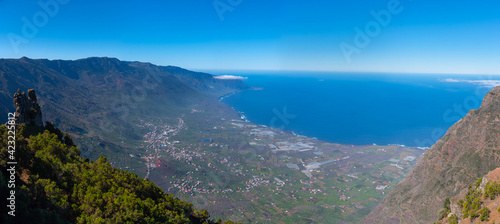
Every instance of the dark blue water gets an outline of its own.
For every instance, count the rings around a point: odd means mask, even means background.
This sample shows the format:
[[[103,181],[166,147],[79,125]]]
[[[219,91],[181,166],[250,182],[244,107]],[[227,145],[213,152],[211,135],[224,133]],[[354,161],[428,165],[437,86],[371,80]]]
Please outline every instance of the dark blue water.
[[[253,87],[258,87],[263,89],[242,91],[221,100],[243,114],[250,122],[291,131],[297,134],[320,139],[328,142],[359,145],[372,144],[382,145],[395,144],[418,147],[429,147],[445,134],[448,128],[465,115],[468,110],[478,108],[483,97],[493,86],[484,84],[472,83],[466,80],[500,80],[500,76],[463,76],[391,74],[331,73],[284,73],[238,74],[249,78],[243,81]]]

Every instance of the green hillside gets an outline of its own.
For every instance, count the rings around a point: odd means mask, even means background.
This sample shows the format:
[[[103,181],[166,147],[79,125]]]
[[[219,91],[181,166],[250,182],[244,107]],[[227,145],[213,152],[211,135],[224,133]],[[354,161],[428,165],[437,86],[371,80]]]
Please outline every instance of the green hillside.
[[[7,126],[3,125],[0,128],[0,195],[4,199],[9,197],[10,190],[15,190],[15,209],[14,216],[9,215],[10,208],[3,205],[0,209],[0,223],[151,223],[216,223],[209,220],[209,216],[206,210],[194,210],[192,204],[177,199],[172,195],[166,194],[152,182],[142,179],[135,174],[111,167],[104,156],[93,162],[80,156],[80,151],[73,143],[70,137],[48,123],[45,127],[32,127],[28,128],[23,124],[17,126],[15,141],[16,148],[14,153],[15,159],[9,158],[8,145],[9,135]],[[16,161],[15,173],[12,178],[8,170],[10,166],[9,161]],[[15,188],[8,184],[8,180],[15,178]]]

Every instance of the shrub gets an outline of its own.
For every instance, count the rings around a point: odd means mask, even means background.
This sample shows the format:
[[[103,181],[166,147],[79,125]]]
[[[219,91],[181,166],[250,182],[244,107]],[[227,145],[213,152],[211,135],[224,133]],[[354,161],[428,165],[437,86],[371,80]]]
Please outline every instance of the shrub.
[[[487,207],[483,207],[479,212],[480,216],[480,220],[483,221],[489,221],[490,212],[491,212]]]
[[[458,217],[454,214],[452,214],[449,218],[447,222],[449,224],[458,224]]]

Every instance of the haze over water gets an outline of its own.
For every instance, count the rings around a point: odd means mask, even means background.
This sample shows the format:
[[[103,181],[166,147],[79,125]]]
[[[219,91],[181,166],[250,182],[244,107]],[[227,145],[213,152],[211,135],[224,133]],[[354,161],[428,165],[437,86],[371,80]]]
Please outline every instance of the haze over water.
[[[258,87],[263,89],[239,92],[221,100],[243,114],[250,122],[291,131],[297,134],[335,143],[361,145],[370,144],[384,145],[391,144],[398,144],[415,147],[429,147],[445,134],[446,130],[465,115],[468,110],[478,108],[483,97],[495,85],[499,84],[500,76],[458,75],[401,74],[331,73],[272,73],[246,74],[244,82],[253,87]]]

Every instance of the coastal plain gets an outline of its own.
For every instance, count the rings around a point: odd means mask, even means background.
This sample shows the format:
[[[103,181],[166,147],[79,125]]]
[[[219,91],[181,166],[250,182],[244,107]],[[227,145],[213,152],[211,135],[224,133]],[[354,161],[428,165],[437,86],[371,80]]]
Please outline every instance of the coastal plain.
[[[144,137],[144,159],[147,169],[145,176],[168,192],[209,211],[215,218],[228,218],[236,221],[256,223],[328,223],[357,222],[374,208],[389,190],[411,170],[424,153],[425,149],[403,147],[398,145],[379,146],[375,145],[345,145],[330,143],[294,134],[290,132],[248,122],[227,106],[222,106],[215,111],[209,107],[194,105],[189,113],[183,114],[171,123],[158,121],[154,122],[143,121],[142,128],[146,127],[150,130]]]

